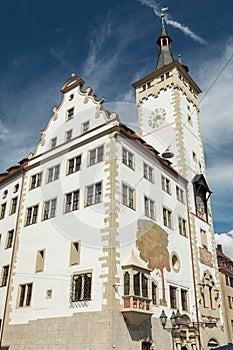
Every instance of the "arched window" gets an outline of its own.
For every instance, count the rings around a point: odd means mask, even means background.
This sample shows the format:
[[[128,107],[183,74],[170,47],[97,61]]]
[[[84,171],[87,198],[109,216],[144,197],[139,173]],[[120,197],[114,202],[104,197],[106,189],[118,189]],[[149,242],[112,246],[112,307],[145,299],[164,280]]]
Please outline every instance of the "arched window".
[[[211,338],[208,343],[208,346],[211,350],[211,348],[215,348],[219,346],[219,345],[216,339],[212,338]]]
[[[128,272],[126,272],[124,276],[124,295],[129,295],[130,289],[130,276]]]
[[[144,297],[148,297],[148,281],[147,276],[146,278],[144,274],[142,274],[142,296]]]

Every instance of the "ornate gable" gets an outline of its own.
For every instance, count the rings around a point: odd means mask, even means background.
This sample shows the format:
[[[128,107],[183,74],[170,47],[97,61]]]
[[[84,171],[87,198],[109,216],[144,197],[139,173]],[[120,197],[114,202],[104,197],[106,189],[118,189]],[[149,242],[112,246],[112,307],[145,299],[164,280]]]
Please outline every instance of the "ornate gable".
[[[85,82],[84,80],[74,74],[69,78],[62,87],[61,90],[63,94],[63,98],[59,106],[53,108],[54,113],[41,133],[41,139],[37,145],[34,154],[30,154],[30,159],[38,155],[49,151],[75,139],[81,137],[92,130],[108,123],[114,120],[118,120],[118,115],[115,113],[111,113],[106,110],[103,105],[105,98],[97,99],[96,95],[92,94],[92,90],[89,86],[84,90],[82,89]]]

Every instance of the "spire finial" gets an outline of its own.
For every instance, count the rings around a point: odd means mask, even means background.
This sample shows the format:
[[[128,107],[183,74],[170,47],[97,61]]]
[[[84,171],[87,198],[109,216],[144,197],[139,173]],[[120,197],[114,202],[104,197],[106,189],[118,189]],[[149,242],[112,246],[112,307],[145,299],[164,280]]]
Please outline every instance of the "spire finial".
[[[170,8],[168,7],[165,7],[161,8],[161,15],[162,27],[164,24],[164,20],[165,14],[164,13]]]

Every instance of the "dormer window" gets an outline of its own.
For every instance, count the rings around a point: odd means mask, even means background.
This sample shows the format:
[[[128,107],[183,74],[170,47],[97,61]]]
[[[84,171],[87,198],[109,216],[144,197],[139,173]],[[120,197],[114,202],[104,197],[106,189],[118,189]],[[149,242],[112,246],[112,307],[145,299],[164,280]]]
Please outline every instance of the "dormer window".
[[[167,39],[165,38],[162,39],[162,44],[163,46],[167,46]]]

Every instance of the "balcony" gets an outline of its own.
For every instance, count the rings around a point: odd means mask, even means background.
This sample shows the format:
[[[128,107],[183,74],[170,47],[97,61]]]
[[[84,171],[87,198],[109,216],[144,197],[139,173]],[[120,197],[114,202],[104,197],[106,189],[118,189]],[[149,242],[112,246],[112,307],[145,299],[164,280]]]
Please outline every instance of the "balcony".
[[[123,296],[123,306],[122,313],[126,320],[131,324],[139,324],[144,321],[150,318],[151,318],[152,314],[153,314],[152,309],[152,299],[147,298],[139,296],[131,295],[132,296],[126,295],[128,296]]]

